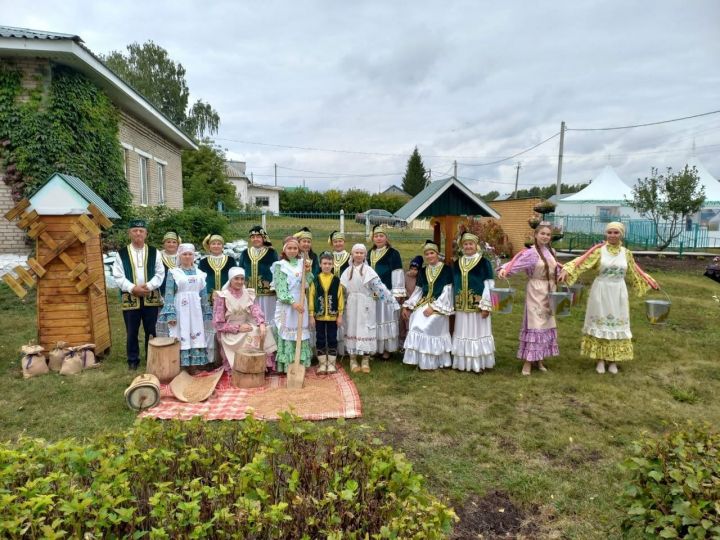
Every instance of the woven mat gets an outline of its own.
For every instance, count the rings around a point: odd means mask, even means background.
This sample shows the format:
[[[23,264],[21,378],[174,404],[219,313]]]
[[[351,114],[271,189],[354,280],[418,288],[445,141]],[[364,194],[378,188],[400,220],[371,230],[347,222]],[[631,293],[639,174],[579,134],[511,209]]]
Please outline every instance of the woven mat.
[[[151,409],[140,413],[139,417],[152,417],[162,419],[179,419],[186,420],[196,416],[201,416],[208,420],[242,420],[251,410],[256,418],[267,420],[277,420],[279,412],[290,410],[302,418],[308,420],[319,420],[335,418],[356,418],[362,416],[362,406],[356,386],[345,371],[339,367],[337,373],[330,375],[317,375],[315,366],[306,370],[305,384],[301,390],[287,390],[285,376],[276,374],[267,375],[264,387],[248,389],[242,389],[232,386],[230,375],[224,374],[220,380],[213,395],[206,401],[199,403],[184,403],[174,397],[168,385],[161,385],[161,402]]]

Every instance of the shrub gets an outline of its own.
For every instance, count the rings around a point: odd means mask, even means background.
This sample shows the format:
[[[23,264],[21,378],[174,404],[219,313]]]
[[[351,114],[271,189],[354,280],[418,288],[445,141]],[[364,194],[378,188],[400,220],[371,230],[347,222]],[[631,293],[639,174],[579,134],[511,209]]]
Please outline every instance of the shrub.
[[[688,538],[695,539],[720,537],[720,433],[710,430],[709,426],[700,427],[690,424],[685,429],[672,432],[659,439],[647,438],[635,444],[634,455],[625,462],[624,469],[630,473],[630,480],[621,499],[621,503],[626,510],[626,516],[622,523],[623,530],[631,536],[649,538]]]
[[[21,439],[16,445],[0,444],[0,538],[38,537],[229,538],[408,538],[427,539],[440,538],[449,532],[456,517],[452,511],[425,491],[422,480],[405,458],[357,429],[338,424],[322,427],[285,415],[275,427],[250,418],[241,422],[169,421],[144,420],[125,434],[109,434],[85,446],[69,439],[51,445],[41,440]]]
[[[227,234],[228,220],[223,215],[214,210],[191,207],[180,210],[171,209],[164,206],[136,208],[133,217],[142,217],[148,221],[148,244],[160,248],[162,247],[162,238],[167,231],[176,231],[181,237],[184,242],[190,242],[199,247],[203,239],[207,234],[216,233],[223,235]],[[105,247],[109,249],[116,249],[129,243],[127,232],[127,220],[116,221],[114,226],[109,230],[105,239]]]
[[[489,244],[497,255],[501,257],[509,257],[513,252],[513,248],[512,244],[505,233],[501,225],[495,219],[488,219],[468,218],[467,223],[461,232],[469,231],[478,236],[481,242]]]

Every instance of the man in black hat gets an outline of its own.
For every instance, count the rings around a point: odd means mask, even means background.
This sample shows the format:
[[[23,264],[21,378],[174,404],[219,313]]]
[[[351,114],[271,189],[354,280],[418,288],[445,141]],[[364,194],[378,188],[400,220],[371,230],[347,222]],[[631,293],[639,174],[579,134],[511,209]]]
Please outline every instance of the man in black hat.
[[[145,351],[146,355],[150,335],[154,335],[159,309],[162,304],[162,298],[159,289],[163,282],[165,271],[162,261],[156,249],[145,244],[147,236],[147,226],[145,221],[141,219],[130,220],[128,232],[132,243],[120,249],[113,265],[113,276],[121,293],[121,304],[127,334],[126,349],[128,365],[131,370],[136,370],[140,362],[140,356],[138,339],[140,323],[143,327],[145,336]]]
[[[257,300],[270,327],[274,327],[274,322],[276,302],[276,293],[270,286],[273,279],[271,267],[278,259],[277,253],[273,248],[266,231],[262,226],[256,225],[249,230],[249,236],[250,244],[246,250],[240,254],[239,265],[244,269],[246,278],[246,287],[255,290]]]

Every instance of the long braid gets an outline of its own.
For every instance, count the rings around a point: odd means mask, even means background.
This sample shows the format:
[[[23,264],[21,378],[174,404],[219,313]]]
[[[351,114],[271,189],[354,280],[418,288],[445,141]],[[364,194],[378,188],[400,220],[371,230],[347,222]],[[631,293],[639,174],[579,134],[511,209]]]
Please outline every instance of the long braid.
[[[536,250],[544,265],[547,280],[549,284],[554,283],[556,284],[556,275],[553,271],[552,279],[550,273],[549,265],[543,253],[543,251],[537,240],[537,233],[538,229],[543,228],[547,228],[551,230],[550,227],[544,226],[539,226],[536,230],[534,238],[534,245]],[[551,253],[552,256],[552,250]]]

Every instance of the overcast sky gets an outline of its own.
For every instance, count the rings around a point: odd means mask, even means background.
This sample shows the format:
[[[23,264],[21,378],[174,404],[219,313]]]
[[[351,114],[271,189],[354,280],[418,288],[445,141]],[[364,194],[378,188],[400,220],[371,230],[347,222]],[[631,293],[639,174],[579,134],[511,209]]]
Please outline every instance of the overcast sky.
[[[672,119],[720,109],[720,0],[665,1],[585,0],[546,2],[514,1],[271,1],[92,1],[0,0],[0,24],[79,35],[90,49],[99,54],[123,48],[131,42],[155,41],[185,67],[192,96],[210,102],[220,114],[222,124],[216,139],[233,159],[245,160],[257,183],[273,183],[273,163],[277,163],[280,186],[305,184],[316,189],[362,187],[374,192],[400,182],[410,153],[416,144],[434,178],[446,177],[457,159],[459,177],[476,192],[513,191],[516,162],[521,161],[520,188],[556,182],[558,137],[519,157],[495,165],[469,166],[509,157],[557,133],[563,119],[569,128],[610,127]],[[720,114],[657,126],[615,131],[565,133],[564,183],[587,182],[609,162],[627,183],[648,174],[651,167],[682,166],[695,141],[697,155],[715,177],[720,177],[720,118]],[[270,145],[359,152],[355,153],[278,147]]]

